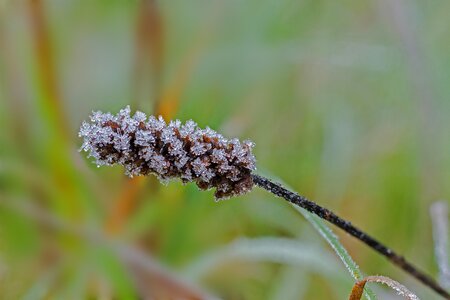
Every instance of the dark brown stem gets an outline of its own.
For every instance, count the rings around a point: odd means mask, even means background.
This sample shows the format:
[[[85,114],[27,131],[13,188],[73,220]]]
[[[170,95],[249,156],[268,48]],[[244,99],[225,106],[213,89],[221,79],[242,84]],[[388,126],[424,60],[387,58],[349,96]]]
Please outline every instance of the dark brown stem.
[[[433,279],[433,278],[417,268],[403,257],[390,249],[378,241],[351,224],[351,223],[341,218],[331,211],[318,205],[304,197],[286,189],[279,184],[261,176],[253,174],[252,177],[255,184],[271,193],[284,199],[291,203],[299,206],[327,221],[337,226],[366,244],[373,249],[389,259],[393,263],[424,284],[446,299],[450,299],[450,294]]]

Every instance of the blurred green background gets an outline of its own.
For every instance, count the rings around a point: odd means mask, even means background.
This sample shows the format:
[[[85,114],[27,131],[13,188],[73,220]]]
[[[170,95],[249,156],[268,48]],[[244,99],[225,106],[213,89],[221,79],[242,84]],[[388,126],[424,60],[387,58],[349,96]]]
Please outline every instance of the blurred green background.
[[[1,0],[0,5],[0,289],[1,299],[198,299],[209,295],[227,299],[346,299],[354,281],[329,246],[303,217],[288,204],[257,188],[247,195],[216,203],[211,192],[200,192],[193,184],[170,183],[166,188],[153,178],[126,179],[120,167],[97,167],[77,151],[82,143],[77,136],[79,126],[93,110],[116,112],[128,104],[149,114],[161,114],[166,118],[192,119],[227,136],[254,140],[259,172],[275,174],[300,193],[337,212],[436,276],[437,272],[428,206],[438,199],[450,199],[450,31],[449,1],[383,0],[359,1],[275,0],[189,0],[143,1]],[[365,274],[383,274],[401,282],[426,300],[438,297],[359,242],[336,230],[343,244]],[[391,299],[392,293],[379,286],[371,287],[381,299]]]

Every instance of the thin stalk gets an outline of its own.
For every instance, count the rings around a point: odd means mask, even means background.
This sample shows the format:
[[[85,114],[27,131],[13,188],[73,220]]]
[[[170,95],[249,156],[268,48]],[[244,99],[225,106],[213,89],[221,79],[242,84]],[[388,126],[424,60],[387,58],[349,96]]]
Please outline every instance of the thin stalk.
[[[406,259],[367,234],[350,223],[350,222],[343,219],[331,211],[322,207],[306,198],[286,189],[279,184],[259,175],[252,174],[253,181],[258,186],[277,196],[281,197],[289,202],[299,206],[327,221],[337,226],[358,239],[387,258],[393,263],[424,284],[446,299],[450,299],[450,294],[442,287],[430,276],[425,273],[406,260]]]

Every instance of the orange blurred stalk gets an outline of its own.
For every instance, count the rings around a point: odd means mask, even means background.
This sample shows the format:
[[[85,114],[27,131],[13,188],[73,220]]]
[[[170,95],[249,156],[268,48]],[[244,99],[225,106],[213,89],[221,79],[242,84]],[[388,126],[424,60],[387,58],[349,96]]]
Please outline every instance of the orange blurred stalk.
[[[74,181],[73,165],[71,163],[70,150],[70,144],[71,136],[67,121],[67,116],[63,108],[62,99],[59,88],[51,40],[44,7],[43,0],[28,0],[27,4],[31,35],[33,42],[36,65],[36,73],[40,96],[38,98],[40,108],[43,114],[42,119],[48,123],[47,131],[50,133],[50,144],[48,153],[49,166],[54,184],[62,196],[63,194],[67,201],[58,201],[54,202],[55,208],[68,215],[77,218],[81,215],[80,196],[80,192]]]
[[[48,29],[43,8],[42,0],[29,0],[29,14],[31,26],[32,37],[33,39],[37,65],[37,72],[42,94],[41,101],[43,101],[42,106],[47,110],[46,112],[51,123],[50,126],[56,130],[60,137],[67,141],[69,134],[68,126],[66,121],[67,119],[61,103],[60,92],[58,88],[56,72]]]
[[[351,293],[349,297],[349,300],[360,300],[363,294],[365,285],[367,281],[364,278],[363,280],[357,281],[354,285],[352,289]]]
[[[145,178],[140,176],[125,181],[123,188],[117,199],[114,203],[106,222],[106,231],[110,234],[114,235],[119,233],[131,212],[136,205],[137,200],[141,191],[144,186]]]
[[[179,107],[181,96],[188,82],[193,69],[201,55],[203,49],[213,31],[210,23],[215,23],[218,19],[216,14],[220,11],[218,7],[214,7],[214,11],[207,20],[207,24],[201,27],[197,40],[191,49],[185,56],[178,70],[172,83],[162,91],[161,95],[154,105],[155,115],[161,115],[167,120],[173,119]],[[137,34],[137,62],[136,66],[144,65],[138,61],[144,57],[140,53],[146,53],[150,54],[150,60],[154,69],[154,76],[161,76],[163,52],[162,42],[163,40],[162,20],[158,11],[155,1],[151,0],[141,1],[141,12],[138,19]],[[138,201],[134,197],[138,196],[139,192],[127,192],[126,189],[136,190],[145,186],[140,184],[141,178],[128,179],[124,186],[124,190],[119,196],[115,203],[107,222],[107,231],[111,233],[118,233],[134,209]],[[157,77],[154,84],[159,83]],[[143,71],[135,73],[142,75]]]
[[[156,99],[159,94],[164,51],[163,38],[163,24],[157,4],[154,0],[142,0],[139,6],[136,27],[136,38],[135,43],[136,51],[135,55],[134,98],[136,108],[145,106],[139,100],[139,94],[146,94],[142,91],[148,88],[149,84],[145,75],[149,68],[152,74],[151,78],[154,91],[152,98]],[[125,180],[122,190],[115,201],[105,224],[107,233],[115,235],[119,233],[137,205],[139,195],[144,186],[144,177],[136,177],[134,178]]]

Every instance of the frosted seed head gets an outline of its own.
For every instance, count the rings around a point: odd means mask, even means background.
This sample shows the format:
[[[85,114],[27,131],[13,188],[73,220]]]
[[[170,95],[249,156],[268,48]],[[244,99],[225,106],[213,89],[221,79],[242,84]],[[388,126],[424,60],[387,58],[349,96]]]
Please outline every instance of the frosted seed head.
[[[180,170],[184,167],[189,160],[189,157],[185,155],[184,155],[180,157],[175,161],[175,166]]]
[[[144,122],[146,121],[146,117],[145,113],[141,112],[142,111],[137,111],[133,117],[134,120],[140,123],[140,122]]]
[[[85,137],[89,135],[91,131],[91,125],[85,121],[83,121],[78,134],[79,137]]]
[[[122,135],[118,134],[114,134],[113,140],[114,146],[115,149],[120,152],[126,152],[130,150],[130,136],[129,136],[126,134]]]
[[[154,172],[162,176],[166,174],[168,170],[169,164],[169,162],[165,160],[165,159],[162,155],[156,154],[152,156],[148,164],[150,168],[154,170]]]
[[[181,121],[179,120],[173,120],[175,121],[170,121],[168,127],[173,128],[179,129],[181,125]]]
[[[255,168],[255,159],[252,153],[253,143],[249,141],[241,142],[237,139],[229,140],[210,128],[200,129],[194,121],[190,120],[183,124],[178,120],[171,121],[167,124],[161,116],[157,118],[153,116],[146,117],[145,113],[137,112],[131,117],[131,111],[129,105],[114,115],[109,113],[93,112],[90,118],[91,122],[82,122],[78,136],[84,139],[80,151],[88,152],[88,157],[92,157],[98,166],[118,164],[124,166],[126,175],[131,176],[154,174],[161,180],[165,181],[172,178],[180,178],[184,183],[194,181],[200,189],[216,188],[215,196],[218,200],[248,192],[252,188],[253,184],[251,173]]]
[[[147,162],[150,161],[153,156],[157,154],[151,149],[153,148],[150,147],[147,147],[143,148],[139,151],[138,156],[142,159]]]
[[[183,181],[184,182],[188,182],[193,180],[192,173],[191,169],[187,169],[186,171],[181,174],[181,178]]]
[[[218,172],[221,174],[226,174],[234,168],[227,164],[227,162],[222,162],[224,163],[219,164],[217,168]],[[226,177],[230,179],[234,177],[231,174],[227,175],[228,176]]]
[[[195,155],[195,156],[199,156],[205,153],[209,150],[208,147],[210,145],[202,143],[203,142],[195,142],[193,146],[191,148],[191,153]]]
[[[172,142],[172,141],[176,139],[175,134],[172,128],[170,127],[166,127],[162,129],[161,134],[161,138],[162,142],[168,144]]]
[[[195,132],[197,128],[197,124],[193,121],[192,120],[188,120],[185,124],[181,126],[180,131],[180,136],[183,138],[185,138]]]
[[[212,151],[211,158],[212,162],[217,163],[219,164],[227,161],[227,158],[226,153],[224,149],[213,149]]]
[[[93,111],[90,118],[92,122],[98,123],[99,122],[106,122],[112,120],[113,118],[112,114],[108,113],[105,113],[105,114],[100,111]]]
[[[158,132],[165,128],[166,124],[163,118],[160,115],[158,119],[153,116],[150,116],[148,121],[147,124],[150,129],[150,130]]]
[[[191,163],[192,167],[193,172],[194,170],[195,175],[199,176],[203,175],[201,174],[206,171],[207,167],[209,164],[204,163],[200,158],[197,158]]]
[[[210,169],[205,169],[204,173],[203,171],[200,177],[202,181],[209,183],[211,179],[215,176],[215,173]]]
[[[137,146],[147,147],[150,146],[155,143],[155,138],[153,134],[149,131],[145,130],[137,130],[135,133],[135,137],[134,144]]]
[[[170,143],[170,145],[168,149],[169,154],[175,157],[179,157],[187,155],[186,154],[186,153],[183,149],[183,142],[180,140],[176,138],[174,138]]]
[[[131,110],[129,105],[126,106],[126,107],[120,110],[115,119],[118,121],[129,118]]]

